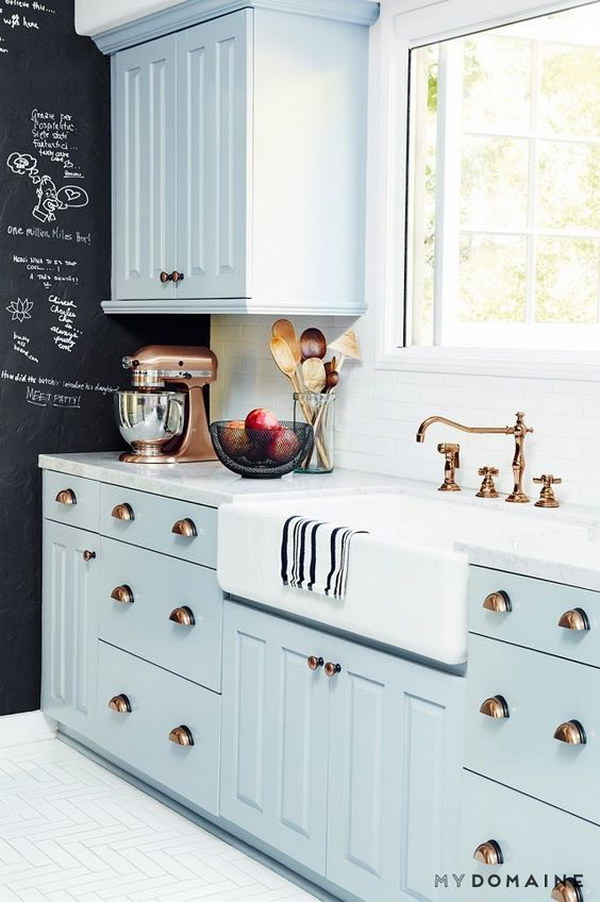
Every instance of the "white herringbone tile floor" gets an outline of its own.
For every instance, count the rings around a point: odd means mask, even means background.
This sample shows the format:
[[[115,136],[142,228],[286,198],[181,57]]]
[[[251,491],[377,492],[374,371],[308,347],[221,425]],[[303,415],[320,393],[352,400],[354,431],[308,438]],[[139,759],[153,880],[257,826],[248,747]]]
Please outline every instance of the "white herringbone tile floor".
[[[0,902],[206,902],[310,902],[314,897],[165,806],[60,741],[53,739],[0,750]]]

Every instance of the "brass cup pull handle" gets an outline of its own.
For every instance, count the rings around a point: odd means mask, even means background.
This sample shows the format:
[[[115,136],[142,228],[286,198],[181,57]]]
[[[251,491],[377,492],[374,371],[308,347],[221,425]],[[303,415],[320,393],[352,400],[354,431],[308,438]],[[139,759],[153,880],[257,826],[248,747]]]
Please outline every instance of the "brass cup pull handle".
[[[196,527],[193,521],[188,518],[184,518],[175,522],[171,530],[173,534],[185,537],[196,537],[198,534]]]
[[[324,659],[319,656],[319,657],[312,655],[307,658],[307,664],[308,668],[312,671],[316,671],[320,667],[324,666]]]
[[[116,602],[124,604],[130,604],[134,603],[134,597],[132,589],[127,585],[121,585],[114,588],[110,596]]]
[[[482,606],[484,609],[495,613],[508,613],[512,611],[512,604],[509,595],[505,592],[501,590],[490,593],[484,600]]]
[[[555,886],[550,897],[555,902],[584,902],[583,894],[576,880],[572,878],[567,878],[563,881],[559,881]]]
[[[509,706],[505,698],[500,695],[496,695],[485,700],[481,705],[479,710],[481,714],[494,719],[506,719],[510,717],[510,711]]]
[[[495,840],[491,839],[486,842],[480,844],[475,850],[473,857],[476,861],[489,866],[500,865],[504,863],[504,857],[500,846]]]
[[[575,608],[566,611],[562,614],[558,622],[558,626],[565,629],[575,631],[589,631],[591,628],[589,619],[585,611],[581,608]]]
[[[553,734],[555,739],[561,742],[571,745],[585,745],[587,740],[586,734],[584,728],[580,722],[576,720],[572,720],[563,723],[558,726]]]
[[[189,747],[194,745],[194,739],[191,730],[185,725],[181,725],[171,730],[168,737],[170,741],[178,745]]]
[[[96,552],[91,550],[85,550],[83,551],[82,556],[84,561],[88,562],[94,560],[96,557]]]
[[[77,504],[77,500],[75,492],[70,488],[59,491],[55,498],[55,502],[65,505],[73,505]]]
[[[180,281],[184,281],[184,273],[179,272],[175,270],[171,273],[170,277],[172,281],[176,284]]]
[[[195,625],[195,619],[192,610],[186,606],[174,608],[169,615],[169,620],[179,625],[190,627]]]
[[[135,517],[133,509],[130,505],[126,503],[118,504],[111,510],[111,516],[116,519],[124,521],[133,521]]]
[[[109,708],[117,713],[122,714],[131,713],[131,704],[128,697],[124,694],[120,694],[110,699],[108,703]]]
[[[324,671],[326,676],[330,678],[337,674],[341,672],[341,666],[339,663],[327,662],[324,666]]]

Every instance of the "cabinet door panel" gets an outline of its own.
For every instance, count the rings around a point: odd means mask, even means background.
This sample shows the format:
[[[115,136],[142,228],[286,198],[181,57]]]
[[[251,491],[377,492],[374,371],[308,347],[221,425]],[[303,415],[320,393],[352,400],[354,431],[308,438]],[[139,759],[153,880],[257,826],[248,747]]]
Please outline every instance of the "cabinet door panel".
[[[329,639],[317,632],[232,602],[225,602],[224,647],[223,706],[222,815],[267,843],[319,873],[325,870],[327,767],[328,682],[321,668],[311,672],[306,663],[310,654],[326,656]]]
[[[179,299],[245,297],[249,289],[247,275],[247,223],[248,147],[250,96],[249,72],[252,13],[249,9],[186,30],[178,36],[179,148],[180,184],[187,187],[179,191],[178,268],[186,274],[175,290]]]
[[[330,709],[330,798],[327,875],[329,879],[364,899],[390,900],[435,898],[434,880],[441,867],[455,863],[461,759],[460,737],[464,680],[348,642],[333,641],[332,661],[341,665],[341,672],[332,678]]]
[[[114,175],[115,231],[114,256],[116,298],[158,298],[173,297],[175,290],[173,282],[160,282],[160,272],[176,270],[176,178],[177,102],[176,89],[176,37],[172,35],[119,53],[116,57],[113,96],[116,141]]]
[[[96,592],[98,559],[84,561],[83,554],[85,550],[98,551],[98,535],[45,520],[43,546],[43,647],[42,708],[48,715],[85,736],[93,739],[96,666],[96,625],[97,613]]]

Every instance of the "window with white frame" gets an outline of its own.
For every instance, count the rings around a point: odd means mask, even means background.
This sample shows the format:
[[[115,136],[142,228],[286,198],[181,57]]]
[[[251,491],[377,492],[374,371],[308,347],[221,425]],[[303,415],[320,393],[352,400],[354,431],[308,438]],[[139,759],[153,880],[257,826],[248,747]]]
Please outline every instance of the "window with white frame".
[[[600,3],[568,10],[413,49],[410,55],[409,173],[408,179],[406,344],[429,347],[600,350]]]

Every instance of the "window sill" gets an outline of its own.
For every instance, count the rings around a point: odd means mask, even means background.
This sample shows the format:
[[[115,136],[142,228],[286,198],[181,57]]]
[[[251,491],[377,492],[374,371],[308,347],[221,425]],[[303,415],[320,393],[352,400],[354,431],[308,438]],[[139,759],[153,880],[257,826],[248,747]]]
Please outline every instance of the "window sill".
[[[522,351],[477,349],[408,347],[395,349],[379,355],[375,369],[411,372],[493,376],[497,377],[600,382],[600,353],[580,353],[573,351]]]

